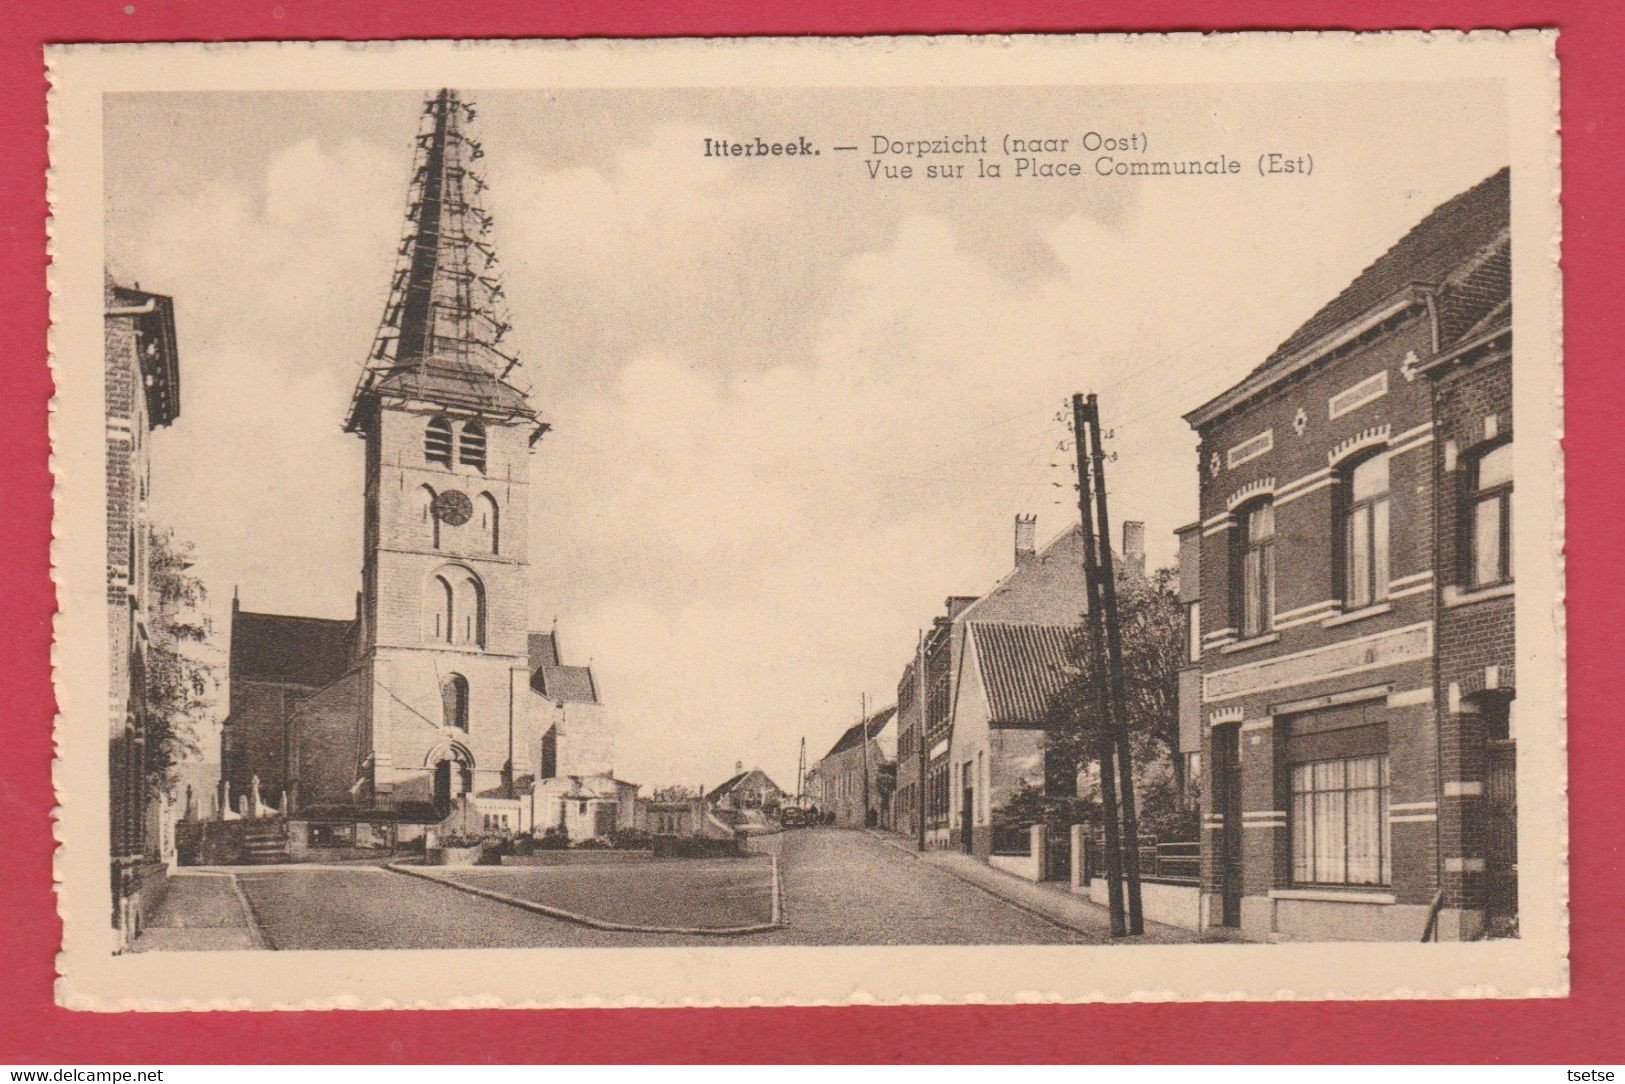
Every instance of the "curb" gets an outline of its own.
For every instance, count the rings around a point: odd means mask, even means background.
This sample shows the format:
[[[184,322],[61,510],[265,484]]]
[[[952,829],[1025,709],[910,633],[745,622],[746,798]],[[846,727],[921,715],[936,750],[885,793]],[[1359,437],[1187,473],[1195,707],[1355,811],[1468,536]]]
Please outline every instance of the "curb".
[[[780,890],[776,861],[773,867],[773,922],[747,926],[711,928],[662,926],[617,923],[599,919],[431,874],[415,868],[391,863],[382,868],[392,872],[417,878],[548,917],[603,931],[656,934],[676,934],[702,936],[738,936],[769,932],[785,926],[780,919]]]

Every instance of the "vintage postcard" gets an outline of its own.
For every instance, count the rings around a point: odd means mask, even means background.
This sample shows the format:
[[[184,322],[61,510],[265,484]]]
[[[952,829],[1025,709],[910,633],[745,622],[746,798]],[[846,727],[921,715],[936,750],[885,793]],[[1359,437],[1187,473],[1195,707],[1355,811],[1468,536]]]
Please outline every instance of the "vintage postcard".
[[[83,45],[50,48],[58,815],[62,1005],[91,1010],[1561,996],[1568,990],[1556,35],[1531,32],[980,38]]]

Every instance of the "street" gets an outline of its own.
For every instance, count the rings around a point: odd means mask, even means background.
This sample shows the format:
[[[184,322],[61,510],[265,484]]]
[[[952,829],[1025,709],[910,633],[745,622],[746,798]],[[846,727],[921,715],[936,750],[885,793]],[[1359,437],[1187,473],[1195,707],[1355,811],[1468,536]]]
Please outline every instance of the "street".
[[[859,832],[810,828],[757,839],[754,848],[779,857],[787,927],[769,932],[731,937],[608,932],[541,915],[417,878],[370,867],[280,869],[268,866],[235,871],[266,945],[280,950],[666,946],[673,945],[1049,944],[1090,942],[1097,939],[1064,928],[1014,906],[892,846]]]

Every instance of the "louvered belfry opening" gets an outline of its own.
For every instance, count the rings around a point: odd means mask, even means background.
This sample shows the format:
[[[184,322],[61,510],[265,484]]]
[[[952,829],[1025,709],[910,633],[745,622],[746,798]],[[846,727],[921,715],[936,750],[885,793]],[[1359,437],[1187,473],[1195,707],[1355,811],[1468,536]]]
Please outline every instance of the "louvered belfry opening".
[[[346,428],[357,433],[366,430],[371,411],[382,396],[464,408],[487,416],[523,418],[536,422],[538,432],[546,427],[536,419],[519,358],[505,342],[511,323],[492,239],[494,220],[481,201],[487,187],[479,164],[485,151],[465,128],[476,116],[475,104],[451,89],[441,89],[426,100],[416,141],[403,230],[383,317],[353,397]]]

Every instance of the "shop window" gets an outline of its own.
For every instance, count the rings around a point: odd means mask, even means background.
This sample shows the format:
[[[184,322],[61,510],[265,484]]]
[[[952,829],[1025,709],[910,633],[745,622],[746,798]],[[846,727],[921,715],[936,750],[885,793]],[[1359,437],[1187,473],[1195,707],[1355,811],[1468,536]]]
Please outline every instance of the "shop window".
[[[1388,817],[1389,793],[1389,757],[1384,754],[1303,762],[1290,765],[1292,861],[1292,880],[1298,884],[1335,885],[1385,885],[1391,883],[1391,852]]]

